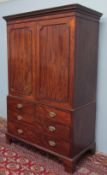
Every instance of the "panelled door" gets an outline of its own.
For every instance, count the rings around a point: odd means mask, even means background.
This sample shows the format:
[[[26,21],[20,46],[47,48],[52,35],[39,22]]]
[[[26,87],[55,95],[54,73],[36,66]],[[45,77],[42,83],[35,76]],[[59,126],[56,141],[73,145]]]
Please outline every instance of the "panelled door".
[[[73,58],[74,52],[74,34],[75,20],[70,18],[58,18],[60,19],[42,20],[37,23],[37,44],[38,42],[37,49],[38,69],[38,82],[37,99],[40,101],[44,102],[44,103],[58,106],[62,106],[70,107],[72,104],[73,79],[73,66],[74,56]]]
[[[36,76],[35,69],[35,61],[34,63],[35,55],[35,39],[36,41],[35,34],[35,23],[31,22],[27,22],[29,23],[25,23],[13,24],[9,25],[8,30],[8,40],[9,64],[9,87],[10,95],[20,96],[24,98],[34,99],[35,97],[35,74]]]

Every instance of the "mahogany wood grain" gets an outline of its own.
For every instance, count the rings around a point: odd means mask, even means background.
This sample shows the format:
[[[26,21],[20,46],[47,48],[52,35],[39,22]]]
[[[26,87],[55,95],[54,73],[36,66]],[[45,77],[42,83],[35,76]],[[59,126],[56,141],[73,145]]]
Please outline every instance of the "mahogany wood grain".
[[[39,145],[58,153],[63,155],[68,156],[70,155],[70,146],[69,142],[67,142],[61,139],[57,138],[56,137],[44,134],[43,135],[42,128],[40,133],[39,134],[40,129],[38,128],[41,127],[40,125],[36,126],[36,130],[34,130],[34,127],[32,127],[26,124],[21,124],[17,122],[11,121],[9,121],[8,124],[8,131],[9,133],[21,138],[27,140],[31,142]],[[56,145],[54,146],[52,146],[48,143],[50,142],[55,142]],[[17,132],[20,131],[21,129],[22,133]]]
[[[70,43],[69,42],[69,27],[67,23],[64,24],[64,21],[62,21],[62,24],[60,19],[59,22],[55,20],[55,25],[53,20],[49,21],[46,21],[39,24],[40,25],[38,33],[39,39],[39,44],[40,50],[39,48],[40,66],[40,70],[39,75],[40,79],[39,84],[39,90],[38,95],[40,100],[42,100],[46,99],[46,100],[58,102],[58,103],[63,102],[65,103],[68,99],[69,87],[69,52],[70,54],[69,47]],[[41,51],[42,48],[42,53]],[[54,94],[53,92],[54,89]]]
[[[64,140],[70,141],[71,125],[71,114],[68,112],[64,112],[60,110],[55,110],[57,109],[47,107],[42,105],[43,106],[37,105],[35,109],[35,104],[27,102],[26,100],[19,99],[11,97],[8,97],[8,121],[14,121],[22,123],[27,123],[32,126],[32,125],[39,129],[37,130],[42,133],[48,134],[55,137],[60,138],[61,138]],[[53,113],[51,112],[55,113],[55,116],[53,117],[49,116],[50,113]],[[18,109],[17,106],[19,104],[23,105],[22,106],[22,108]],[[53,126],[55,131],[51,130],[53,129]]]
[[[22,123],[29,124],[27,125],[35,127],[38,131],[39,132],[44,135],[45,134],[58,138],[62,139],[66,141],[70,141],[71,135],[71,127],[65,126],[59,123],[56,122],[58,121],[54,121],[54,122],[48,119],[44,119],[44,116],[43,118],[42,116],[43,120],[37,119],[40,117],[33,114],[30,114],[19,112],[8,110],[8,122],[12,121],[15,122],[22,124]]]
[[[54,122],[50,120],[45,118],[46,117],[41,117],[44,119],[40,121],[40,120],[38,121],[35,117],[34,125],[36,126],[37,123],[41,123],[40,124],[43,130],[44,135],[45,134],[49,134],[51,136],[59,138],[67,141],[71,141],[70,136],[71,138],[71,127],[62,125],[62,124],[56,122],[58,121],[54,121]],[[54,128],[53,130],[50,128]]]
[[[90,103],[92,104],[88,105],[85,107],[77,110],[72,113],[73,130],[72,133],[73,131],[73,150],[72,154],[73,154],[72,156],[74,157],[86,148],[89,144],[94,143],[95,143],[95,126],[96,116],[95,118],[96,114],[96,103]]]
[[[74,48],[75,20],[74,18],[57,18],[59,19],[44,20],[37,23],[37,54],[36,54],[38,62],[37,64],[38,66],[38,76],[37,74],[38,79],[37,94],[37,100],[44,103],[49,105],[50,104],[55,106],[59,106],[71,108],[72,107],[73,95],[73,88],[74,66]],[[41,51],[42,48],[42,53]]]
[[[42,137],[40,137],[40,132],[39,134],[40,128],[38,128],[42,126],[38,125],[35,131],[34,128],[29,126],[30,125],[24,124],[23,124],[10,120],[8,123],[7,128],[8,126],[8,131],[9,133],[14,135],[18,137],[20,137],[33,143],[39,144],[40,145],[42,141]],[[18,130],[21,130],[22,132],[23,133],[19,133]]]
[[[9,91],[10,95],[14,95],[25,98],[34,99],[35,97],[35,59],[34,61],[35,55],[35,23],[25,23],[18,25],[19,24],[10,25],[8,28],[8,33],[9,33],[8,38],[8,42],[9,50],[8,48],[9,58]]]
[[[74,89],[74,101],[73,108],[84,105],[90,103],[94,101],[95,103],[96,99],[96,88],[97,78],[97,74],[98,50],[98,40],[99,24],[98,22],[94,22],[90,20],[87,20],[79,17],[77,18],[76,19],[76,33],[75,52],[75,66]],[[90,31],[91,29],[91,33]]]
[[[46,148],[53,151],[63,155],[66,156],[68,156],[69,158],[71,150],[71,146],[69,142],[65,141],[62,139],[58,137],[58,138],[53,137],[49,135],[44,135],[44,143],[43,143],[45,148]],[[49,145],[49,141],[53,141],[57,144],[55,145],[57,146],[53,147]]]
[[[13,110],[19,113],[19,111],[21,115],[21,113],[24,114],[22,113],[30,114],[34,114],[34,112],[35,108],[34,103],[28,101],[28,100],[16,98],[8,96],[7,99],[7,106],[9,110],[13,111]],[[18,104],[22,105],[22,107],[20,108],[18,108]]]
[[[49,107],[45,105],[39,105],[37,104],[35,109],[36,117],[37,120],[40,121],[44,120],[44,119],[49,121],[53,123],[56,122],[65,126],[70,127],[71,127],[72,123],[72,121],[71,112],[67,111],[65,112],[61,110],[56,109],[52,107]],[[50,116],[51,111],[52,112],[55,113],[55,116],[53,117]]]
[[[24,113],[21,111],[12,110],[8,109],[8,121],[12,120],[17,121],[23,123],[27,123],[33,125],[34,123],[34,114],[30,113]]]

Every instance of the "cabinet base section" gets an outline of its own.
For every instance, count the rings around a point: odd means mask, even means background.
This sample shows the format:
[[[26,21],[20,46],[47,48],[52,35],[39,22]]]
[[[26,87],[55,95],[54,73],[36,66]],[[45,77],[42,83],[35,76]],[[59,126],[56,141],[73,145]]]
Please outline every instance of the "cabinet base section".
[[[69,158],[62,155],[49,150],[37,145],[30,142],[26,141],[23,139],[21,139],[8,133],[6,133],[6,139],[8,144],[11,144],[11,142],[15,141],[15,140],[23,142],[34,147],[38,148],[39,150],[50,154],[53,155],[59,159],[63,164],[66,172],[70,173],[74,173],[75,171],[76,166],[81,157],[87,152],[90,152],[90,154],[95,154],[96,148],[96,144],[94,142],[89,145],[82,151],[74,157],[73,158]]]

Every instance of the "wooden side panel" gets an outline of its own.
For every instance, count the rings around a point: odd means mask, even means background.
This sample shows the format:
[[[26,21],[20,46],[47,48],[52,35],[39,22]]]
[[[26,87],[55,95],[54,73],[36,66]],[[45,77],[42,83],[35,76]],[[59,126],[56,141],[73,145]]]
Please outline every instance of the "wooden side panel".
[[[97,72],[97,64],[98,60],[97,56],[98,52],[98,33],[99,23],[91,20],[88,20],[84,18],[77,17],[76,22],[76,39],[75,58],[75,75],[74,97],[74,108],[79,106],[84,105],[91,102],[96,100],[96,90]]]
[[[72,97],[72,93],[73,73],[73,50],[74,30],[74,20],[66,19],[61,18],[63,19],[53,19],[50,21],[48,20],[39,22],[37,28],[38,45],[37,54],[37,58],[39,58],[38,65],[39,65],[38,86],[38,100],[47,103],[55,105],[66,105],[70,106],[71,105]],[[72,44],[72,48],[71,50],[71,46]]]
[[[96,104],[94,103],[91,104],[86,106],[86,107],[79,109],[78,110],[73,112],[72,114],[73,118],[72,116],[73,124],[72,122],[73,126],[73,133],[72,137],[73,141],[73,149],[72,153],[74,157],[75,155],[80,153],[82,151],[92,143],[96,142],[95,141],[95,124],[96,116],[95,118],[96,114]]]
[[[35,54],[34,47],[34,38],[33,40],[34,34],[34,25],[29,23],[27,24],[26,24],[22,23],[24,24],[11,25],[8,27],[9,45],[9,79],[10,94],[12,95],[16,95],[20,96],[33,98],[34,96],[34,72],[33,74],[34,68],[33,64],[34,58],[34,52]]]

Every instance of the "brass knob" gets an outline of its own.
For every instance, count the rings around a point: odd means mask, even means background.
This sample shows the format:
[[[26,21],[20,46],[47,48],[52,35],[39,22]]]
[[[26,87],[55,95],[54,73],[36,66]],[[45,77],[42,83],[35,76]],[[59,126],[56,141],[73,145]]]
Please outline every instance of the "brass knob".
[[[57,129],[55,127],[50,125],[48,128],[50,132],[53,132]]]
[[[51,147],[55,147],[56,145],[56,143],[55,142],[50,140],[49,143],[49,144]]]
[[[17,109],[19,109],[23,108],[23,104],[17,104]]]
[[[22,134],[23,132],[23,130],[21,129],[19,129],[17,130],[18,134]]]
[[[17,118],[17,120],[22,120],[24,118],[22,116],[18,115]]]
[[[49,112],[49,116],[52,118],[54,118],[56,115],[56,113],[54,112]]]

